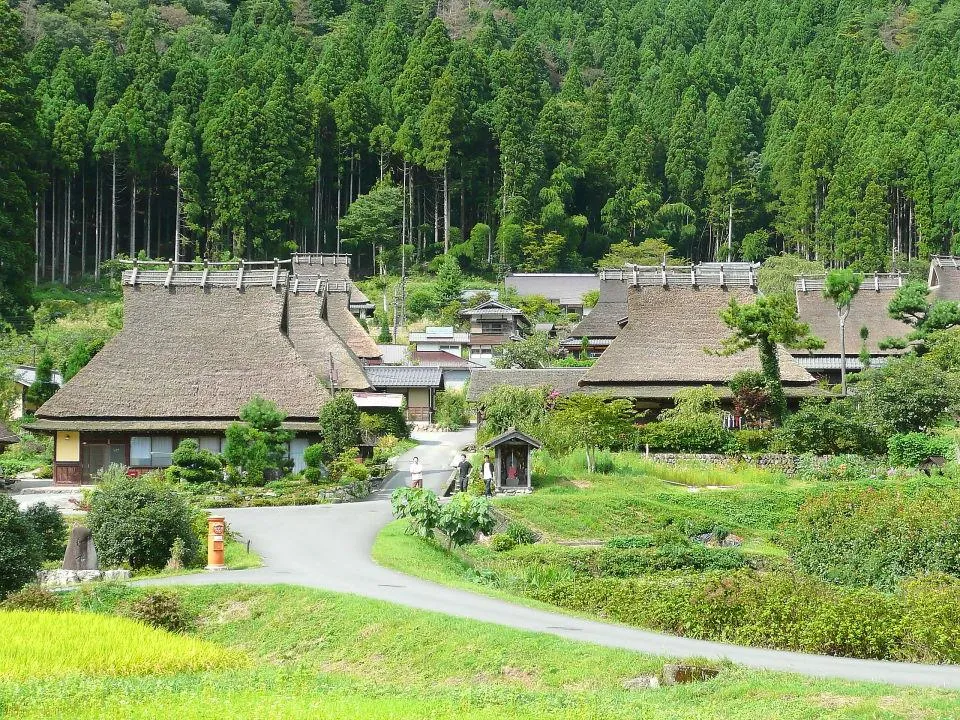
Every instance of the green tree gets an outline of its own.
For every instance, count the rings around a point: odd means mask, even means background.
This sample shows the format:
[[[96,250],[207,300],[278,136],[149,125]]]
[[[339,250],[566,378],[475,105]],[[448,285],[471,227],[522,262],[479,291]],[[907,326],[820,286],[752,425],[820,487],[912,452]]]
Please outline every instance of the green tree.
[[[27,391],[27,398],[30,402],[38,407],[44,403],[57,391],[58,387],[53,381],[53,358],[49,353],[43,352],[38,360],[35,373],[35,379]]]
[[[577,393],[559,400],[549,419],[550,444],[569,449],[583,447],[586,451],[588,473],[596,470],[596,449],[621,445],[632,430],[634,412],[630,400],[608,398],[601,395],[589,395]]]
[[[325,451],[325,460],[329,462],[336,458],[348,449],[356,447],[360,441],[360,412],[350,392],[340,391],[320,409],[319,420],[322,436],[321,442]]]
[[[840,334],[841,374],[842,395],[847,394],[845,324],[852,302],[862,283],[863,276],[848,269],[837,269],[826,274],[823,292],[824,296],[834,304],[837,310]]]
[[[462,271],[457,260],[450,256],[446,256],[441,261],[436,281],[434,285],[434,292],[436,307],[442,308],[459,301],[463,291],[464,280]]]
[[[376,184],[367,194],[358,196],[338,224],[345,238],[352,240],[358,249],[362,246],[394,248],[399,247],[399,233],[403,200],[402,190],[387,179]]]
[[[499,346],[493,363],[495,367],[501,369],[516,368],[535,369],[548,367],[557,356],[557,346],[545,332],[534,332],[521,340],[509,342]]]
[[[29,519],[21,512],[13,499],[4,494],[0,498],[0,599],[22,587],[36,578],[36,572],[41,569],[43,559],[42,542]]]
[[[769,383],[771,398],[771,411],[776,421],[782,421],[786,414],[786,402],[782,386],[777,346],[782,345],[788,348],[805,348],[810,349],[823,346],[823,342],[809,335],[809,326],[798,321],[795,306],[791,298],[786,296],[757,296],[753,303],[741,304],[732,296],[728,307],[720,312],[721,319],[733,333],[724,340],[720,349],[710,351],[720,355],[732,355],[754,347],[760,355],[761,370]]]
[[[219,457],[209,451],[200,448],[199,443],[191,438],[181,441],[171,457],[172,463],[167,470],[167,476],[174,482],[181,482],[193,484],[216,483],[222,480],[223,465]]]
[[[253,485],[262,485],[268,475],[274,477],[289,471],[292,465],[288,455],[287,446],[293,434],[281,428],[286,415],[274,403],[259,396],[254,396],[240,411],[240,422],[231,423],[226,430],[226,442],[223,455],[234,475],[234,479]]]
[[[955,301],[930,299],[930,290],[925,282],[909,282],[896,291],[887,310],[890,316],[907,324],[914,329],[903,338],[885,338],[880,342],[882,348],[904,348],[912,344],[921,354],[928,349],[929,338],[934,334],[960,325],[960,304]]]
[[[10,4],[6,3],[0,8],[0,199],[0,234],[4,238],[0,245],[0,317],[22,329],[29,329],[32,320],[28,310],[31,300],[33,274],[29,271],[34,261],[34,214],[33,191],[36,186],[36,175],[31,162],[35,139],[35,109],[25,57],[25,44],[21,32],[21,17]]]

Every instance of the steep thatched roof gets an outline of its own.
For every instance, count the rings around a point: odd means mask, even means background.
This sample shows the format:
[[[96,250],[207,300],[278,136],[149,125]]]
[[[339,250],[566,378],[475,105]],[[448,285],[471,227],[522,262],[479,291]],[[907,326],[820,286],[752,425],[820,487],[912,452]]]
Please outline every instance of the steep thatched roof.
[[[324,310],[324,316],[327,322],[340,338],[358,358],[365,360],[381,359],[382,354],[374,339],[363,327],[352,313],[347,304],[347,293],[337,292],[332,292],[327,295]]]
[[[291,289],[287,294],[287,334],[294,347],[310,369],[329,385],[331,380],[331,361],[333,368],[333,386],[353,390],[365,390],[371,387],[363,371],[361,362],[323,317],[324,296],[311,291],[295,292]]]
[[[603,279],[600,283],[600,297],[596,306],[575,326],[571,329],[568,338],[562,343],[566,346],[574,346],[579,347],[581,338],[586,337],[592,341],[611,340],[619,334],[620,330],[618,321],[627,316],[627,282],[620,279]]]
[[[6,427],[3,423],[0,423],[0,446],[3,446],[19,442],[20,438]]]
[[[292,273],[301,277],[318,276],[323,276],[332,281],[345,281],[350,291],[349,304],[351,308],[373,308],[367,296],[350,280],[351,256],[347,254],[325,253],[293,253],[292,258]]]
[[[740,370],[760,370],[759,354],[753,349],[729,356],[709,355],[705,349],[719,349],[723,340],[730,332],[718,315],[733,296],[743,303],[753,302],[757,292],[749,287],[673,286],[633,286],[628,293],[628,322],[622,331],[580,381],[581,386],[609,389],[615,393],[643,397],[647,386],[687,386],[707,384],[724,385]],[[781,374],[785,385],[805,385],[813,382],[813,377],[793,361],[788,353],[780,351]]]
[[[517,387],[536,388],[540,387],[554,390],[563,395],[587,391],[578,386],[578,382],[585,372],[585,368],[508,369],[494,369],[484,368],[472,370],[468,393],[468,400],[476,400],[485,393],[495,388],[507,385]]]
[[[871,355],[902,354],[897,350],[881,350],[878,343],[889,337],[901,338],[912,330],[910,326],[889,316],[888,307],[899,285],[895,276],[875,277],[868,276],[852,301],[845,325],[847,355],[857,355],[863,345],[860,336],[861,328],[866,327],[868,331],[867,347]],[[840,355],[839,322],[836,307],[833,302],[823,296],[822,285],[808,282],[802,286],[798,281],[796,294],[798,313],[801,320],[809,325],[812,334],[825,341],[825,348],[811,351],[791,350],[792,355]]]
[[[960,301],[960,257],[950,256],[933,256],[931,260],[928,281],[933,297],[940,300]]]
[[[286,272],[282,272],[278,286],[273,288],[266,273],[262,279],[253,275],[237,284],[220,284],[216,273],[183,272],[172,277],[167,288],[161,272],[159,279],[146,275],[124,286],[124,327],[95,357],[36,412],[38,419],[201,419],[236,418],[241,407],[255,394],[275,402],[292,420],[315,418],[329,394],[281,330],[286,294]]]

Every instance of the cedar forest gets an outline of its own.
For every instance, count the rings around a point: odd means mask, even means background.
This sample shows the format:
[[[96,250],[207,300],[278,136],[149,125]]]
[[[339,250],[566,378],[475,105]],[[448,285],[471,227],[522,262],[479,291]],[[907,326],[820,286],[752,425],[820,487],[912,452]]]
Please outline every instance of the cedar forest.
[[[98,274],[100,261],[121,254],[159,258],[271,258],[293,250],[353,252],[366,270],[397,268],[402,246],[414,263],[451,251],[472,269],[588,270],[614,246],[624,252],[653,237],[678,258],[759,260],[783,250],[870,272],[955,248],[960,220],[960,4],[956,0],[895,3],[860,0],[528,0],[442,0],[437,3],[387,0],[186,0],[162,4],[149,0],[17,0],[0,8],[0,311],[13,324],[29,303],[30,282]]]

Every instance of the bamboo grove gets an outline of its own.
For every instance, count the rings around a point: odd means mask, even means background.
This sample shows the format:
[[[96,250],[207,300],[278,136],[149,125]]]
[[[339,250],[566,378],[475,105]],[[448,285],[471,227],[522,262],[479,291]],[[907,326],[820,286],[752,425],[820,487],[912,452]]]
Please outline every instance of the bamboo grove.
[[[19,275],[35,278],[68,281],[120,253],[165,258],[278,256],[294,250],[355,252],[360,266],[398,262],[402,244],[416,261],[455,251],[467,263],[547,271],[588,269],[615,244],[659,238],[686,259],[759,259],[782,250],[871,272],[953,248],[960,219],[959,4],[934,0],[894,4],[864,0],[503,0],[438,0],[437,4],[400,0],[185,0],[166,5],[142,0],[26,0],[3,12],[4,116],[30,119],[0,133],[2,174],[19,173],[23,192],[3,184],[0,212],[21,250],[5,249],[5,272],[20,263]]]

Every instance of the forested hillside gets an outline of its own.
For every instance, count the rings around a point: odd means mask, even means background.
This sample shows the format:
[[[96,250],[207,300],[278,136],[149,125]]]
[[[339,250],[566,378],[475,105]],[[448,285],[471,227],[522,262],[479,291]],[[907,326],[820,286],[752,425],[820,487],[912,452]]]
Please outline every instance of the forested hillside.
[[[186,0],[163,4],[130,0],[22,0],[14,9],[22,17],[28,93],[35,101],[36,121],[27,182],[37,201],[15,224],[35,229],[42,276],[65,279],[95,269],[96,260],[120,253],[188,259],[225,253],[251,258],[280,256],[291,249],[359,251],[360,263],[395,262],[403,239],[423,261],[449,248],[476,267],[491,263],[529,270],[588,269],[616,242],[663,238],[678,258],[759,258],[784,249],[869,271],[889,268],[900,259],[953,250],[960,217],[960,1],[891,4],[867,0],[494,0],[442,0],[438,4],[403,0]]]

